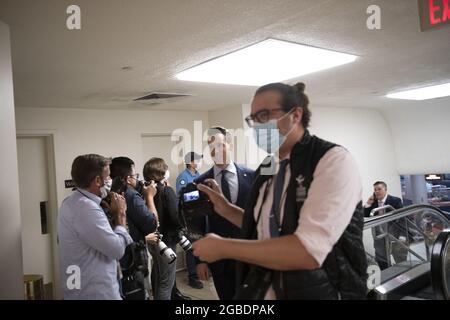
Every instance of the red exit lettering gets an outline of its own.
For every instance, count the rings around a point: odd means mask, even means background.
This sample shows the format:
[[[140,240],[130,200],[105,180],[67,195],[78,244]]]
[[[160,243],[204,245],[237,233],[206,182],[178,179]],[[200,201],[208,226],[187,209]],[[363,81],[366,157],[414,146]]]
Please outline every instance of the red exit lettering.
[[[435,0],[429,0],[429,14],[430,24],[433,25],[437,25],[443,22],[450,21],[450,0],[440,0],[439,3],[436,3]]]

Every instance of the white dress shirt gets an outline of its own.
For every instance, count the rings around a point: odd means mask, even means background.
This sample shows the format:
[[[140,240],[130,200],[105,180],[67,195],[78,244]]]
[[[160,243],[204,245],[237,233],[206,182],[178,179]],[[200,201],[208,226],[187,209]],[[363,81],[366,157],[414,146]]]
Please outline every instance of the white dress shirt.
[[[230,163],[224,170],[226,170],[227,171],[226,178],[228,182],[230,191],[231,201],[234,205],[237,201],[239,189],[239,185],[237,171],[236,167],[234,163]],[[214,178],[218,184],[221,190],[222,190],[221,182],[222,176],[222,169],[215,165],[214,165],[213,169],[214,173]]]
[[[126,246],[133,241],[124,226],[117,226],[113,231],[106,216],[100,205],[101,198],[85,190],[77,190],[64,200],[59,211],[58,220],[58,242],[61,282],[64,295],[64,299],[103,300],[116,300],[121,299],[117,272],[118,264],[117,260],[123,256]],[[72,274],[66,270],[72,266],[77,266],[80,271],[80,289],[68,287],[67,283]]]
[[[362,184],[358,169],[355,161],[348,151],[342,147],[334,147],[325,153],[318,163],[313,175],[313,180],[310,186],[307,197],[300,212],[297,230],[294,233],[302,243],[308,252],[317,262],[320,267],[349,224],[357,204],[362,198]],[[273,200],[273,184],[270,179],[261,186],[260,191],[254,210],[255,221],[262,205],[261,217],[257,227],[258,239],[271,239],[269,218]],[[287,189],[290,179],[291,172],[289,164],[286,169],[285,180],[281,201],[280,218],[282,224]],[[275,294],[272,286],[266,295],[266,299],[275,299]],[[270,183],[266,201],[262,204],[263,194],[267,183]]]

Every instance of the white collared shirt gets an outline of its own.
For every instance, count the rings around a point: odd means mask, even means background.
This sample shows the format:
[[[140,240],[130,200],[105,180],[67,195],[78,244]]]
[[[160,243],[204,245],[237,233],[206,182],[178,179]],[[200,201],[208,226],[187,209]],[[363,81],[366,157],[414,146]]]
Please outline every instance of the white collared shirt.
[[[307,197],[300,211],[297,229],[294,233],[298,238],[311,256],[321,265],[343,233],[350,221],[357,205],[362,198],[362,183],[355,160],[347,150],[342,147],[334,147],[325,153],[318,163],[313,175],[313,180],[310,186]],[[262,203],[263,194],[267,183],[271,182],[271,178],[261,186],[260,191],[254,210],[255,221],[262,205],[261,217],[257,227],[258,239],[262,240],[271,238],[270,233],[270,215],[273,199],[274,182],[269,185],[266,202]],[[282,223],[287,188],[291,177],[290,164],[286,168],[284,188],[281,199],[280,222]],[[276,299],[272,286],[267,293],[266,299]]]
[[[226,176],[229,185],[231,200],[232,204],[236,204],[238,196],[239,189],[239,185],[237,171],[235,164],[232,162],[224,169],[228,172]],[[214,174],[214,178],[218,184],[222,191],[221,181],[222,177],[222,169],[220,168],[216,165],[215,164],[213,168]]]
[[[377,200],[378,202],[378,207],[380,207],[384,206],[388,195],[386,192],[386,194],[382,200]]]
[[[117,274],[117,260],[123,256],[126,246],[133,241],[124,226],[116,226],[113,231],[104,212],[100,206],[101,198],[85,190],[77,190],[64,200],[60,208],[58,218],[58,244],[61,282],[64,299],[69,300],[73,299],[92,300],[110,300],[121,299]],[[80,288],[71,288],[67,284],[72,271],[70,271],[74,265],[80,269]]]

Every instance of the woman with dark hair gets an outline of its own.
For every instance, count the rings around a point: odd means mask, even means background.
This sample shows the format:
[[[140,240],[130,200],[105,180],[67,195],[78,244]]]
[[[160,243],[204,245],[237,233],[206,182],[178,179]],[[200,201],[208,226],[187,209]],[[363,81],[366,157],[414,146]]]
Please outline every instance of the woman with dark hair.
[[[159,232],[162,236],[162,241],[175,252],[176,245],[179,239],[179,234],[183,226],[178,215],[178,200],[175,192],[168,184],[167,180],[169,176],[168,166],[162,158],[152,158],[144,165],[143,174],[145,181],[155,181],[157,185],[157,192],[154,199],[159,218]],[[154,238],[149,247],[150,252],[154,261],[152,269],[151,278],[153,294],[155,300],[170,300],[173,286],[174,286],[176,273],[176,262],[168,263],[160,254],[156,245],[158,240],[154,241],[156,237],[148,237],[147,240]]]

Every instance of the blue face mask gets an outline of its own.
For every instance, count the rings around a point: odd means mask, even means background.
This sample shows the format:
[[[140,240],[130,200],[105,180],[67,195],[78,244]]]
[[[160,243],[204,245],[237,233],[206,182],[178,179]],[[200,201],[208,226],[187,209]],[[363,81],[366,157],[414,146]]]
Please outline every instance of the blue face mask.
[[[282,135],[279,131],[277,123],[278,123],[278,119],[272,119],[265,123],[255,124],[254,129],[254,137],[258,147],[270,154],[277,152],[282,144],[286,141],[286,136]]]

